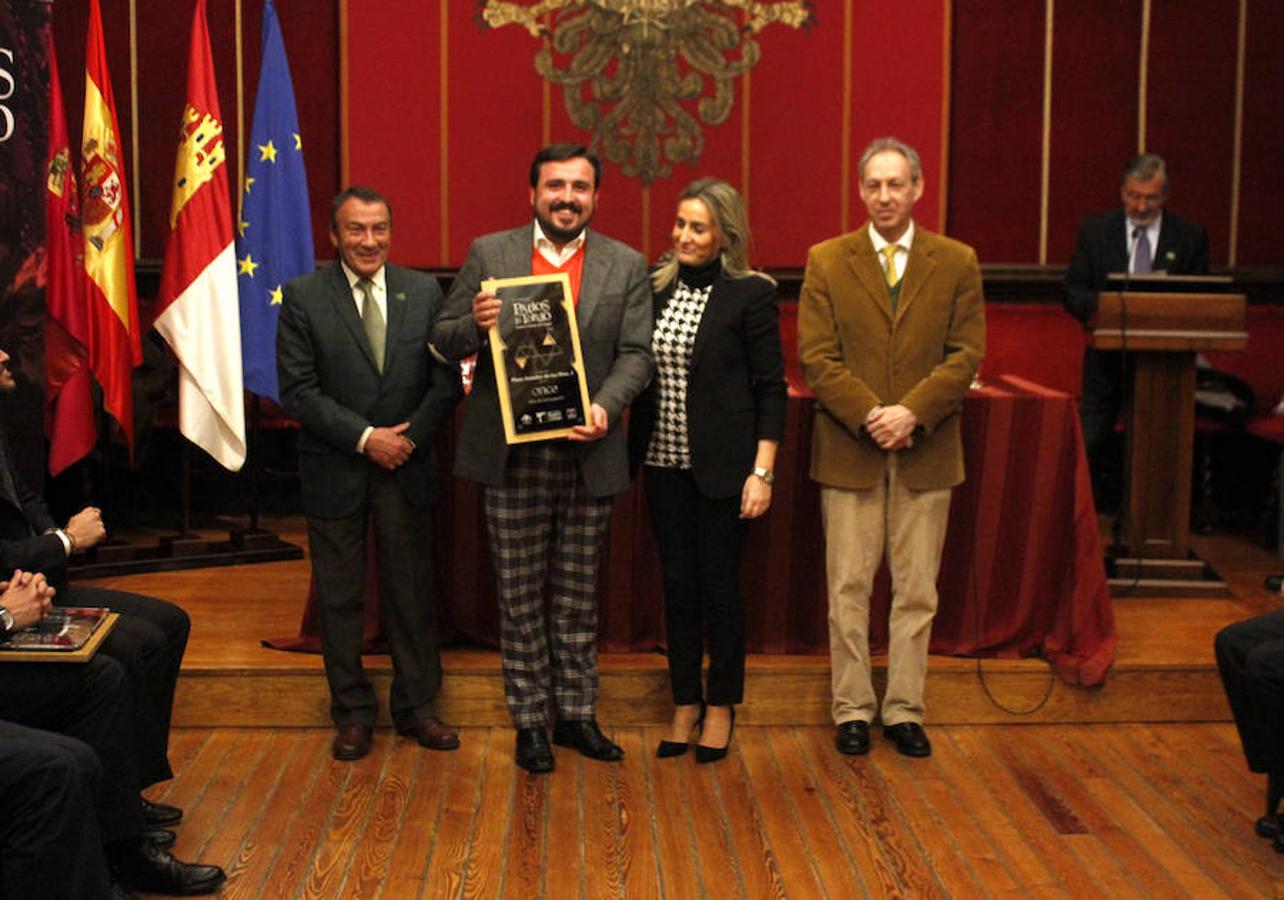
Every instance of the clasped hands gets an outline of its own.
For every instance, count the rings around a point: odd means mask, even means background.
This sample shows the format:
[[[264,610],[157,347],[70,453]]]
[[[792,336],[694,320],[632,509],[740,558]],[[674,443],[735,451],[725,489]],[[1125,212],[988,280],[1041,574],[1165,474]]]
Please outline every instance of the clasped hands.
[[[364,453],[378,465],[389,471],[395,470],[407,461],[415,448],[414,443],[403,434],[409,427],[409,421],[392,426],[373,427],[364,447]]]
[[[918,423],[916,415],[908,407],[898,404],[887,406],[877,406],[870,412],[865,421],[866,430],[881,449],[891,451],[913,447],[913,432]]]
[[[29,627],[44,619],[50,608],[56,590],[48,584],[44,574],[28,572],[16,569],[8,580],[0,581],[0,602],[12,615],[15,628],[21,629]]]

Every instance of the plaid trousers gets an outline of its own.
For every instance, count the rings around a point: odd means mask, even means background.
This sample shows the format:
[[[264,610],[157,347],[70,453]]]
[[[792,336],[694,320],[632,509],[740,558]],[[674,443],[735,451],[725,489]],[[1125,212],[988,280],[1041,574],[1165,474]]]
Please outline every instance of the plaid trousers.
[[[503,486],[484,489],[484,506],[499,589],[500,637],[506,701],[516,729],[548,726],[552,698],[559,720],[582,721],[593,719],[598,684],[596,583],[598,557],[614,498],[588,495],[571,445],[545,443],[511,447]],[[549,584],[551,621],[545,612],[544,587]]]

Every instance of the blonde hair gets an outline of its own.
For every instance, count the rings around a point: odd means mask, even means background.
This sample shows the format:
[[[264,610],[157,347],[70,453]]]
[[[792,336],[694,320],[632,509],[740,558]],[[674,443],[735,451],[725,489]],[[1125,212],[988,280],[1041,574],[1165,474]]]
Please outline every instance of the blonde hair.
[[[752,268],[749,262],[749,251],[751,236],[747,215],[742,198],[733,186],[723,180],[707,177],[693,181],[685,187],[679,196],[678,202],[694,199],[703,203],[721,239],[720,256],[723,270],[729,277],[738,278],[756,275],[774,282],[768,275]],[[661,257],[651,277],[653,288],[658,291],[668,287],[677,276],[679,264],[675,250],[669,249]]]

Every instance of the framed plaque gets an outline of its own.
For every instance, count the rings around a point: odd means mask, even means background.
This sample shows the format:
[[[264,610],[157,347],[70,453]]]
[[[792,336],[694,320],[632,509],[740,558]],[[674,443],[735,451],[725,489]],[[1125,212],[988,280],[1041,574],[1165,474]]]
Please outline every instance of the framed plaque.
[[[489,338],[506,438],[509,444],[564,438],[574,426],[587,424],[589,399],[574,306],[567,274],[560,274],[484,280],[480,289],[496,293],[503,305]]]

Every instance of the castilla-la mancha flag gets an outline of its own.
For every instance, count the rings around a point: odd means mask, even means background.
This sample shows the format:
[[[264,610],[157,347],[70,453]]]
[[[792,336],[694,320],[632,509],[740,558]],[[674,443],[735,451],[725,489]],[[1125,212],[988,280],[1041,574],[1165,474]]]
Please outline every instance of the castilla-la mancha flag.
[[[103,406],[119,424],[132,453],[133,443],[132,370],[142,360],[130,217],[115,105],[106,60],[99,0],[91,0],[86,47],[86,78],[81,158],[81,207],[90,366],[103,391]]]
[[[48,470],[55,476],[93,450],[96,435],[88,356],[89,329],[84,297],[84,268],[77,185],[72,163],[53,37],[50,29],[48,59],[50,78],[49,139],[45,188],[46,235],[46,302],[48,313],[45,330],[45,427],[49,441]]]
[[[155,326],[177,356],[180,368],[180,431],[227,469],[240,470],[246,455],[238,292],[225,146],[205,13],[205,0],[197,0],[192,24],[187,89],[174,175],[169,232],[157,300]]]

